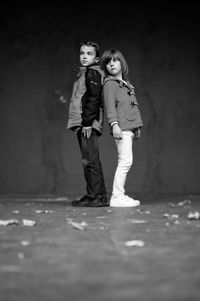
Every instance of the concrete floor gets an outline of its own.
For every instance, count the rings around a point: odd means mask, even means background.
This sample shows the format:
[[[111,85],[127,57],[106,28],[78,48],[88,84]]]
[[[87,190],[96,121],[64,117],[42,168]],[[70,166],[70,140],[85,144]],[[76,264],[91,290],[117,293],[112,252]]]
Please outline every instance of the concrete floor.
[[[131,300],[144,301],[148,300],[171,301],[200,300],[200,219],[188,219],[189,212],[200,211],[200,197],[191,197],[180,196],[165,198],[157,198],[149,200],[141,200],[142,205],[137,208],[72,208],[70,200],[38,199],[0,199],[0,216],[1,224],[15,218],[16,224],[0,225],[0,301],[63,301],[70,300],[77,301],[81,300],[94,301],[120,301]],[[32,220],[37,223],[33,226],[25,225],[23,219]]]

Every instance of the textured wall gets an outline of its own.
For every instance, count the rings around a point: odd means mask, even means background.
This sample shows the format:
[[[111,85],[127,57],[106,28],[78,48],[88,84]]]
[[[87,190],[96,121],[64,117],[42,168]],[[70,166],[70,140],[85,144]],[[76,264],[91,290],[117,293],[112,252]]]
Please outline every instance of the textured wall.
[[[181,193],[200,194],[200,153],[199,149],[200,141],[200,88],[199,73],[200,67],[198,22],[195,7],[191,8],[187,7],[169,9],[163,13],[162,8],[144,7],[138,5],[133,14],[131,10],[128,15],[124,12],[111,14],[108,10],[95,16],[95,10],[83,14],[72,9],[63,8],[18,9],[11,12],[6,7],[2,12],[0,35],[0,130],[1,143],[0,154],[0,195],[80,195],[85,188],[78,145],[75,135],[65,129],[68,105],[60,103],[54,92],[55,89],[63,89],[70,99],[74,73],[73,69],[77,64],[77,48],[81,40],[95,40],[99,42],[103,51],[106,47],[117,47],[123,52],[129,64],[131,79],[134,83],[144,122],[142,138],[134,143],[134,164],[127,178],[127,191],[135,192],[139,194]],[[114,142],[105,123],[104,135],[100,139],[101,156],[108,190],[110,193],[116,162],[116,151]]]

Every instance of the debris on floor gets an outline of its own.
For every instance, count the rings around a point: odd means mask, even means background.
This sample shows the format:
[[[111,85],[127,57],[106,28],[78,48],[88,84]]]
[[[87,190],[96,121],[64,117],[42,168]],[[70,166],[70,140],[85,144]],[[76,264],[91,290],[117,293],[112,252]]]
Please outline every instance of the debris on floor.
[[[19,223],[20,222],[16,219],[12,219],[8,220],[0,220],[0,226],[14,225],[18,225]]]
[[[53,210],[49,210],[45,209],[46,210],[35,210],[36,213],[41,214],[53,213]]]
[[[35,226],[36,224],[37,223],[33,220],[23,219],[22,222],[23,226]]]
[[[187,218],[190,220],[196,220],[200,219],[200,212],[198,211],[190,211],[188,214]]]
[[[191,205],[191,200],[187,200],[187,199],[183,201],[181,201],[176,205],[179,206]]]
[[[19,220],[15,219],[10,219],[8,220],[0,220],[0,226],[16,225],[17,225],[21,224],[19,222]],[[22,225],[27,226],[32,226],[36,225],[36,222],[32,220],[23,219],[22,221]]]
[[[169,207],[173,207],[180,206],[178,207],[185,206],[190,206],[191,204],[191,200],[187,199],[186,200],[178,202],[177,204],[173,203],[170,202],[169,205]]]
[[[145,245],[144,241],[140,240],[129,240],[131,241],[126,241],[125,244],[125,246],[132,246],[143,247]]]
[[[128,222],[136,224],[146,223],[147,221],[146,220],[132,219],[128,219]]]
[[[84,221],[80,222],[82,223],[74,222],[72,219],[68,218],[66,219],[68,223],[69,224],[73,226],[73,228],[80,230],[85,230],[85,228],[87,225],[88,224]]]
[[[27,246],[30,245],[30,241],[26,240],[22,240],[24,241],[21,241],[21,245],[23,246]]]
[[[164,213],[163,216],[165,218],[172,219],[176,219],[180,217],[180,215],[176,214],[171,214],[171,215],[167,213]]]

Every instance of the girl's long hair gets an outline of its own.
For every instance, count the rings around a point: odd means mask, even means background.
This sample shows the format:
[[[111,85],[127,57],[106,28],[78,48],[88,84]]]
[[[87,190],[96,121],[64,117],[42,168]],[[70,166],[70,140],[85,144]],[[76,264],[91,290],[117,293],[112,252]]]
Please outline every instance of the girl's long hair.
[[[117,49],[107,49],[109,50],[105,50],[101,57],[100,62],[101,66],[104,71],[106,76],[110,75],[107,70],[106,66],[110,61],[113,57],[121,62],[122,74],[122,79],[126,81],[128,81],[128,74],[129,70],[128,65],[122,53]]]

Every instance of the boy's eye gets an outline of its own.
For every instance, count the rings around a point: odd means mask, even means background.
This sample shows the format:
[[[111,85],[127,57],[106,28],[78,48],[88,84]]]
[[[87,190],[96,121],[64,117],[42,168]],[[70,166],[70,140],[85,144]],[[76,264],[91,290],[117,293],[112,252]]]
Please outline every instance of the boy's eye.
[[[80,52],[80,55],[85,55],[83,54],[88,55],[93,55],[94,53],[93,52],[89,52],[85,53],[84,52]]]

